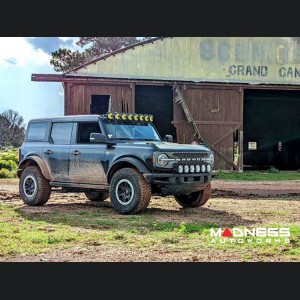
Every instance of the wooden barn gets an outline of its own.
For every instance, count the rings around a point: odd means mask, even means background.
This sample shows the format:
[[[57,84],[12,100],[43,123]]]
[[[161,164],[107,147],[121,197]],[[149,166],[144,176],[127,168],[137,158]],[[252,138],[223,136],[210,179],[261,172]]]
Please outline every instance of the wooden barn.
[[[300,169],[300,47],[298,38],[280,37],[170,37],[168,38],[157,38],[130,46],[93,60],[64,74],[32,74],[32,81],[63,82],[65,96],[65,115],[90,114],[99,114],[107,112],[111,104],[110,111],[146,113],[154,115],[154,122],[161,135],[172,134],[178,143],[192,143],[200,134],[214,150],[216,154],[216,169],[235,170],[242,170],[246,168],[266,168],[274,166],[280,169]],[[187,120],[186,109],[190,113],[191,119]]]

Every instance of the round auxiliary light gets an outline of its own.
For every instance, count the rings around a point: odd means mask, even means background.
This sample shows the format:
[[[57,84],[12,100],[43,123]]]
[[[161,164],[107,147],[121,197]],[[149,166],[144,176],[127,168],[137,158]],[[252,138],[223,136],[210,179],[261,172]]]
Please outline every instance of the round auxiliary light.
[[[206,171],[206,169],[205,165],[202,165],[201,167],[201,171],[204,172]]]
[[[211,172],[211,166],[209,164],[207,167],[207,172]]]
[[[178,173],[183,173],[184,169],[182,165],[179,165],[178,168]]]
[[[193,173],[195,172],[195,167],[196,166],[192,165],[190,167],[190,172]]]
[[[113,119],[113,114],[111,113],[108,114],[108,119],[111,120]]]
[[[201,170],[201,169],[200,165],[196,165],[196,171],[198,174]]]
[[[189,173],[189,166],[187,165],[184,166],[184,171],[185,173]]]
[[[149,120],[149,116],[147,114],[145,117],[145,121],[148,122]]]
[[[140,115],[139,119],[141,120],[139,121],[144,121],[144,115]]]
[[[120,114],[115,114],[115,119],[118,120],[120,119]]]
[[[132,121],[133,119],[133,115],[131,114],[128,115],[128,120]]]
[[[122,120],[127,120],[127,115],[126,114],[122,114],[122,118],[121,116]]]
[[[139,120],[139,115],[135,114],[137,115],[134,115],[134,120],[137,121]]]
[[[150,122],[153,122],[153,116],[151,114],[150,119],[149,117]]]

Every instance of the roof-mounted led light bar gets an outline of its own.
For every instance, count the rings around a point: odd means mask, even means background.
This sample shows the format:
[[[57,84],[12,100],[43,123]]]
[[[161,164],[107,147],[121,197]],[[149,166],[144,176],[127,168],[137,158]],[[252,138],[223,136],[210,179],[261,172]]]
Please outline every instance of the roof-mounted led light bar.
[[[108,113],[107,115],[107,119],[110,120],[130,121],[135,122],[141,122],[152,123],[153,121],[153,115],[138,114],[132,113]]]

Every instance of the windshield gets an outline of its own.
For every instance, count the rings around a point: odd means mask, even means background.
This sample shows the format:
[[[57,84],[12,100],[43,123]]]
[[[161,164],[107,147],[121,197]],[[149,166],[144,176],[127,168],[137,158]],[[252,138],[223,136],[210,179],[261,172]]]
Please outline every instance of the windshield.
[[[124,124],[109,123],[105,123],[105,124],[109,139],[128,140],[133,140],[156,141],[160,141],[160,138],[151,124],[130,124],[122,123]]]

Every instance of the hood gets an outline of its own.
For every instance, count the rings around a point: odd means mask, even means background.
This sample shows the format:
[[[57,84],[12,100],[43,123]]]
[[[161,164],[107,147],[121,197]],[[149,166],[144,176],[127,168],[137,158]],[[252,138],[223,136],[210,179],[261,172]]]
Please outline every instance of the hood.
[[[154,144],[158,151],[175,152],[211,152],[211,149],[203,145],[199,145],[183,144],[173,143],[163,142],[160,142],[156,143],[152,143]]]

